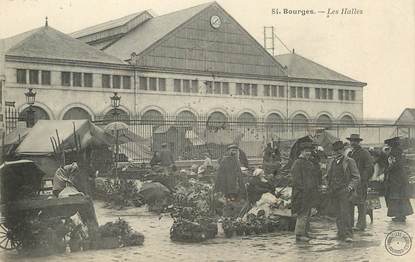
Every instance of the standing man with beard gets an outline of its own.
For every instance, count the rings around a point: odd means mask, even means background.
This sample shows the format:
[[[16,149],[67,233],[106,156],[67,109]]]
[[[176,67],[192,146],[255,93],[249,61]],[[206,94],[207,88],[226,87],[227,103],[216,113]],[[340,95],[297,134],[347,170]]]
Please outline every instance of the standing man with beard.
[[[373,173],[373,163],[372,158],[369,152],[361,147],[360,142],[364,139],[360,138],[360,134],[351,134],[349,138],[345,138],[350,141],[352,149],[349,156],[354,159],[358,168],[360,176],[360,183],[357,189],[358,197],[357,201],[358,215],[358,220],[354,229],[357,231],[364,231],[366,227],[366,207],[367,193],[369,180]],[[354,205],[352,211],[352,221],[354,226]]]
[[[352,232],[353,223],[352,219],[353,201],[352,203],[353,194],[357,188],[360,180],[359,172],[356,165],[355,161],[344,154],[344,143],[341,141],[335,141],[332,146],[335,156],[328,166],[327,174],[328,184],[328,191],[332,199],[332,204],[335,209],[336,216],[337,234],[336,239],[348,242],[352,242],[353,230]]]
[[[294,161],[291,171],[293,181],[292,194],[292,213],[297,215],[296,225],[295,228],[296,240],[300,242],[308,242],[311,238],[308,233],[311,210],[314,200],[317,199],[319,182],[315,174],[314,165],[310,158],[312,153],[313,145],[309,142],[304,142],[300,144],[300,154],[297,160]]]

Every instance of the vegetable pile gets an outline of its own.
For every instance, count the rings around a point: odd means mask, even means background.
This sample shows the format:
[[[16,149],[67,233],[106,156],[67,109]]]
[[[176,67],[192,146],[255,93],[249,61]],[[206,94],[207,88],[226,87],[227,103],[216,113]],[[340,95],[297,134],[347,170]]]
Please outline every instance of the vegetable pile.
[[[99,241],[97,241],[98,247],[102,249],[106,249],[123,247],[130,246],[136,246],[143,245],[144,241],[144,235],[132,229],[129,225],[125,220],[119,218],[118,221],[113,222],[109,222],[104,225],[100,226],[98,230],[98,237]]]
[[[174,222],[170,230],[170,237],[172,241],[193,242],[199,242],[216,237],[218,232],[217,223],[217,211],[222,209],[223,205],[218,199],[217,195],[214,193],[211,185],[202,183],[190,178],[189,181],[179,185],[173,196],[173,203],[169,208]]]
[[[230,238],[234,236],[247,236],[255,234],[259,234],[270,233],[277,231],[293,231],[295,226],[290,219],[276,215],[271,215],[268,217],[265,216],[265,212],[262,210],[260,210],[257,215],[253,214],[248,214],[245,220],[238,218],[224,218],[222,221],[222,226],[226,237]]]

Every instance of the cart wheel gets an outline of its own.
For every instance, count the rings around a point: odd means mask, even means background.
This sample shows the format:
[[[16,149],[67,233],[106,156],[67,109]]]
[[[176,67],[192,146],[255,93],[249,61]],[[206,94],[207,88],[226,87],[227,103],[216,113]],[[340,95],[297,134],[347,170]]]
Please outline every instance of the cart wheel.
[[[11,250],[18,249],[21,245],[22,244],[21,241],[17,240],[17,239],[13,231],[7,228],[4,224],[0,224],[0,248],[7,250]]]

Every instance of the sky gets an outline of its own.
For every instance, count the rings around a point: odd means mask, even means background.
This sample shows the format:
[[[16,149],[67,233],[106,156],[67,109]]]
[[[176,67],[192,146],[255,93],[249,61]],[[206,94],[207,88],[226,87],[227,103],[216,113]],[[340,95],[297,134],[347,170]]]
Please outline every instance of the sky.
[[[263,26],[274,26],[276,33],[289,49],[295,49],[295,52],[314,61],[350,77],[368,84],[364,89],[364,117],[368,119],[396,119],[406,107],[415,108],[415,1],[411,0],[347,0],[260,0],[252,1],[230,0],[218,0],[217,2],[245,28],[258,42],[263,44]],[[140,11],[150,9],[160,15],[208,2],[203,0],[5,0],[0,0],[0,38],[8,37],[44,25],[46,15],[50,26],[65,33],[70,33],[80,29]],[[327,17],[328,8],[335,11],[344,8],[361,10],[362,14],[352,15],[331,15]],[[283,9],[325,11],[326,14],[304,15],[284,14]],[[288,52],[286,48],[276,41],[277,54]],[[283,12],[277,15],[272,13],[273,8]]]

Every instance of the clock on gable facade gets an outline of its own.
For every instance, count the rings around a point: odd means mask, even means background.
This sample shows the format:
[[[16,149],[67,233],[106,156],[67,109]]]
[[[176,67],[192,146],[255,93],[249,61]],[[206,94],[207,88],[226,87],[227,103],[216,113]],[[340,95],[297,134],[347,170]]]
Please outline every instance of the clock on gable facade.
[[[216,29],[220,27],[222,22],[219,16],[214,15],[214,16],[211,17],[210,22],[211,26]]]

